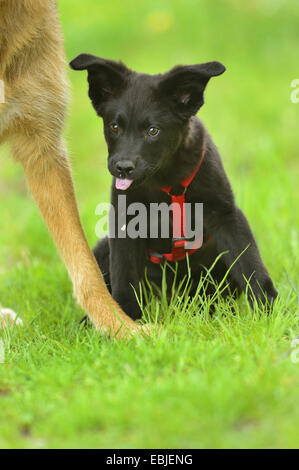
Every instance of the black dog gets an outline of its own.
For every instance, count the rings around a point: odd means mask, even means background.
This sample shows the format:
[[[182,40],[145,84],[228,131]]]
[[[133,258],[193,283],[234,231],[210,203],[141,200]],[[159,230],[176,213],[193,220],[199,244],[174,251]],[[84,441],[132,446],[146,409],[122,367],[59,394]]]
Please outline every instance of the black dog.
[[[109,150],[108,167],[114,177],[112,189],[112,204],[118,212],[118,195],[126,195],[127,206],[133,203],[143,203],[150,213],[149,204],[154,203],[177,203],[181,209],[184,202],[203,203],[203,235],[201,248],[189,251],[194,293],[203,271],[212,266],[217,256],[223,254],[211,273],[216,282],[221,281],[231,266],[227,279],[228,287],[223,296],[233,293],[236,297],[246,290],[250,304],[256,299],[269,308],[277,295],[269,274],[261,259],[257,245],[248,223],[242,212],[235,204],[233,193],[216,147],[200,120],[195,116],[204,102],[203,96],[205,88],[210,78],[222,74],[226,69],[219,61],[190,66],[177,66],[165,74],[152,76],[133,72],[123,64],[82,53],[70,63],[74,70],[88,70],[89,95],[97,114],[103,118],[105,136]],[[178,279],[182,278],[187,271],[184,223],[173,209],[173,216],[169,223],[174,231],[174,224],[181,224],[176,230],[177,237],[151,238],[149,233],[152,221],[148,224],[146,235],[135,238],[123,237],[131,217],[127,217],[121,231],[113,238],[104,238],[97,245],[94,252],[107,284],[114,298],[133,319],[140,318],[141,314],[132,286],[137,290],[146,268],[150,280],[157,284],[161,281],[162,270],[157,264],[165,258],[171,261],[178,260]],[[192,212],[192,224],[195,216]]]

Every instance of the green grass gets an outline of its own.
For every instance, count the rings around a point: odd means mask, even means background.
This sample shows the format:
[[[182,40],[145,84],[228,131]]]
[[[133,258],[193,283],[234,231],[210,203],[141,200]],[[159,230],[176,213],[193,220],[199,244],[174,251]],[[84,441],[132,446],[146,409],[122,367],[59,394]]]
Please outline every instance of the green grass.
[[[81,52],[89,52],[123,61],[136,70],[152,73],[164,71],[178,63],[195,63],[214,59],[222,61],[228,68],[224,75],[211,81],[206,94],[206,103],[200,113],[220,150],[239,205],[246,214],[257,238],[263,258],[280,293],[280,298],[271,317],[249,310],[243,299],[235,305],[235,315],[231,311],[232,302],[220,302],[213,318],[209,317],[205,300],[199,298],[190,305],[177,291],[170,306],[163,292],[160,300],[154,297],[145,309],[150,316],[158,315],[164,328],[160,338],[135,339],[127,343],[101,339],[92,328],[82,329],[78,325],[82,312],[75,302],[65,269],[26,189],[21,169],[13,164],[7,147],[0,148],[1,231],[0,236],[0,298],[2,303],[18,311],[24,320],[24,328],[1,331],[6,353],[5,363],[0,365],[0,447],[44,448],[63,447],[155,448],[298,447],[298,405],[299,365],[291,361],[291,340],[298,336],[299,268],[298,122],[299,106],[290,101],[291,81],[298,77],[298,44],[299,10],[295,1],[257,0],[245,3],[234,0],[182,0],[142,2],[130,1],[65,0],[59,3],[68,59]],[[99,121],[87,100],[85,73],[69,72],[74,91],[66,133],[73,164],[75,183],[84,227],[91,245],[95,244],[96,204],[109,200],[110,177],[106,168],[106,150]]]

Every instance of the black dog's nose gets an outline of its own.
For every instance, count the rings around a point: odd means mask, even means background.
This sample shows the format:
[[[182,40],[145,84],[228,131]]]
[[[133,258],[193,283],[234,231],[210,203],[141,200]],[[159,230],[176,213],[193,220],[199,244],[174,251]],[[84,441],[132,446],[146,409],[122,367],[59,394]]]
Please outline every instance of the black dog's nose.
[[[133,162],[129,160],[123,160],[116,163],[116,168],[119,173],[124,176],[130,176],[135,168],[135,166]]]

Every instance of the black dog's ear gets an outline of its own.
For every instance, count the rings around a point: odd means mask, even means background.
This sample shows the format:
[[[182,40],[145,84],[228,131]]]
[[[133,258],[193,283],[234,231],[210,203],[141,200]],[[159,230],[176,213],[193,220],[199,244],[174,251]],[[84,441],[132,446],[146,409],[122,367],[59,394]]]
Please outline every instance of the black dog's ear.
[[[203,93],[210,78],[222,74],[226,69],[224,65],[215,61],[211,62],[188,66],[177,66],[162,76],[159,86],[159,90],[166,98],[171,99],[176,111],[181,115],[186,118],[196,114],[204,102]]]
[[[105,59],[89,54],[81,54],[70,62],[70,67],[75,70],[88,70],[89,95],[94,107],[100,116],[101,114],[102,105],[111,97],[123,89],[125,85],[126,78],[130,72],[128,68],[123,63]]]

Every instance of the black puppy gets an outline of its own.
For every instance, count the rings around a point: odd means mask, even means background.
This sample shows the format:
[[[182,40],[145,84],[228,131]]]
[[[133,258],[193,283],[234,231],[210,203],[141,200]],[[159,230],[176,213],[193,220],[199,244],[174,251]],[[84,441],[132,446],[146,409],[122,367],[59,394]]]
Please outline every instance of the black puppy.
[[[200,120],[195,115],[204,103],[203,94],[209,79],[225,72],[225,67],[218,61],[189,66],[178,66],[163,75],[150,75],[134,73],[121,63],[103,59],[87,54],[81,54],[70,63],[73,70],[88,70],[89,95],[96,112],[104,121],[104,131],[109,153],[108,166],[114,178],[112,188],[112,203],[119,218],[116,222],[122,224],[115,237],[105,238],[98,243],[94,252],[107,284],[114,298],[133,319],[140,318],[141,314],[132,286],[138,291],[139,282],[143,279],[146,266],[149,279],[157,284],[161,281],[162,271],[158,265],[164,258],[170,261],[178,261],[178,279],[187,273],[186,252],[190,254],[189,260],[193,281],[193,295],[203,270],[212,266],[217,256],[223,254],[211,273],[216,282],[221,281],[228,269],[232,266],[227,279],[228,287],[223,295],[232,293],[236,296],[246,290],[251,305],[255,298],[268,306],[272,304],[277,294],[268,272],[261,259],[257,245],[248,223],[242,212],[235,204],[233,193],[216,147]],[[150,203],[162,203],[173,204],[172,216],[169,221],[171,229],[170,235],[153,237],[151,229],[158,220],[144,219],[145,233],[133,239],[126,232],[132,216],[118,214],[119,195],[125,195],[127,207],[133,203],[143,203],[150,215]],[[203,233],[196,248],[187,248],[185,237],[186,213],[184,220],[178,209],[184,210],[184,203],[203,203]],[[196,215],[193,210],[191,219],[194,225]],[[213,289],[210,285],[208,294],[213,293]]]

